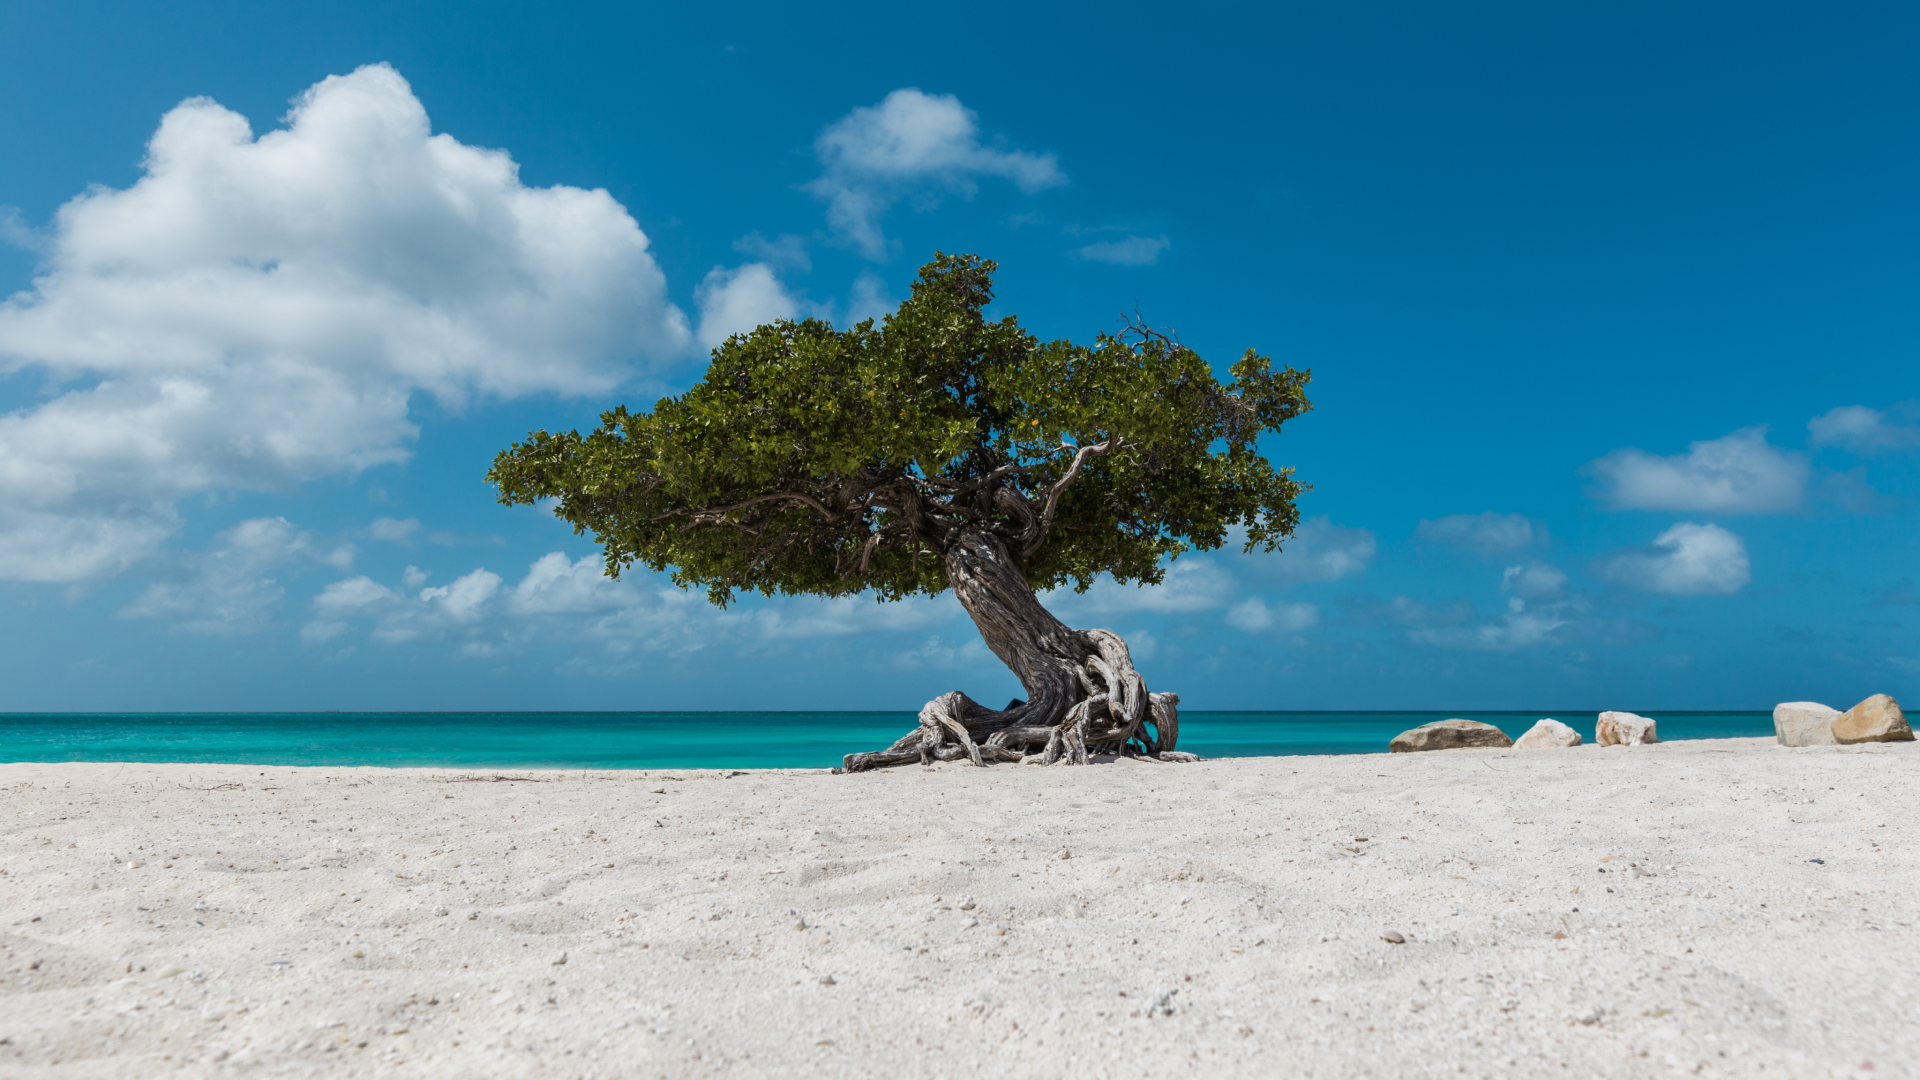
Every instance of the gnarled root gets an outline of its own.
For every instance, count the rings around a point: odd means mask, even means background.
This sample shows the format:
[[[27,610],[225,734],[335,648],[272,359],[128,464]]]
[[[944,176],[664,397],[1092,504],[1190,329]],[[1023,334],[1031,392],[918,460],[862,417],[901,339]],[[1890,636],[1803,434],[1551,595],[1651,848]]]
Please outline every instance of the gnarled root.
[[[882,751],[846,755],[842,765],[846,773],[908,763],[969,759],[975,766],[998,762],[1087,765],[1095,755],[1115,754],[1155,761],[1195,761],[1198,755],[1174,750],[1178,736],[1177,694],[1150,693],[1133,667],[1123,639],[1107,630],[1088,630],[1077,635],[1085,650],[1078,663],[1063,660],[1080,692],[1071,696],[1036,693],[1033,701],[1012,703],[1006,710],[988,710],[957,690],[928,701],[919,714],[919,726]]]

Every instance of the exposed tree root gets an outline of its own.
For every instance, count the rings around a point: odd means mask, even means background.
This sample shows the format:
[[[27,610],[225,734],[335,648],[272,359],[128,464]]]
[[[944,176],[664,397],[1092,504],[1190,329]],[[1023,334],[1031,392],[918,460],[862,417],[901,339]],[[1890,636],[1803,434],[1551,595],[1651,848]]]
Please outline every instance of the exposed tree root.
[[[1147,692],[1143,680],[1133,668],[1123,639],[1107,630],[1081,631],[1090,653],[1079,673],[1085,694],[1066,707],[1054,724],[1035,716],[1032,703],[1017,701],[1004,710],[987,709],[957,690],[928,701],[919,714],[919,726],[882,751],[845,755],[843,771],[854,772],[894,765],[966,759],[981,767],[991,762],[1055,765],[1085,765],[1097,755],[1111,754],[1161,762],[1198,761],[1197,755],[1175,750],[1178,736],[1177,694]]]
[[[920,711],[920,726],[883,751],[846,755],[842,764],[846,773],[905,763],[969,759],[978,766],[994,761],[1079,765],[1100,754],[1119,754],[1159,761],[1193,761],[1197,756],[1174,750],[1178,735],[1177,695],[1166,693],[1149,694],[1121,636],[1105,630],[1076,631],[1064,625],[1040,603],[1002,538],[990,531],[960,532],[942,555],[949,581],[989,648],[1019,677],[1029,697],[1000,710],[987,709],[958,691],[935,697]]]

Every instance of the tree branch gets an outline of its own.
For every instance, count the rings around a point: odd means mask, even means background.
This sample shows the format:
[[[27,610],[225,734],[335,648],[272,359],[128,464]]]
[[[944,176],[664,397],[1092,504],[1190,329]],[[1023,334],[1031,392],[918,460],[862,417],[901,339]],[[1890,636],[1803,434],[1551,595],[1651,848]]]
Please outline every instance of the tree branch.
[[[1060,496],[1074,480],[1090,457],[1120,449],[1125,441],[1118,435],[1113,435],[1099,443],[1079,447],[1065,475],[1049,487],[1035,538],[1027,546],[1027,554],[1037,551],[1050,529]]]
[[[725,522],[727,514],[750,506],[769,501],[787,499],[796,501],[813,508],[829,521],[837,520],[838,515],[816,498],[802,493],[780,492],[755,497],[726,506],[676,510],[658,516],[654,520],[659,521],[678,516],[690,516],[691,523],[702,524]]]

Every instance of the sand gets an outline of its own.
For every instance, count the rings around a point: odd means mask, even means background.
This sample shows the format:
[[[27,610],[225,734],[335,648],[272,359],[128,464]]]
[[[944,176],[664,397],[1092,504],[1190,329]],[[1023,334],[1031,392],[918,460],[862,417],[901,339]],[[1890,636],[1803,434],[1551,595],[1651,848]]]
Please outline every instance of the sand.
[[[513,772],[511,782],[463,771],[182,765],[0,764],[5,846],[0,855],[0,1076],[802,1077],[1911,1076],[1920,1071],[1916,744],[1783,749],[1766,740],[1716,740],[1642,747],[1220,760],[1189,765],[1124,762],[1080,768],[938,766],[843,777],[820,771]]]

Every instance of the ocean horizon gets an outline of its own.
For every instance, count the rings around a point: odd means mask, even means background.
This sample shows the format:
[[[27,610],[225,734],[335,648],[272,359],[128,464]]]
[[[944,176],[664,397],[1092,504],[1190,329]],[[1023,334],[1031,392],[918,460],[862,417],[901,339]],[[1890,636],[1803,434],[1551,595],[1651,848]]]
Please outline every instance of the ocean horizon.
[[[911,711],[431,712],[329,712],[0,713],[0,762],[116,762],[523,769],[802,768],[836,766],[846,753],[880,749],[913,728],[917,714]],[[1569,724],[1591,743],[1598,711],[1192,711],[1182,712],[1178,747],[1206,758],[1384,753],[1393,735],[1421,724],[1455,717],[1490,723],[1516,738],[1544,716]],[[1773,735],[1771,712],[1632,710],[1656,719],[1662,741]]]

